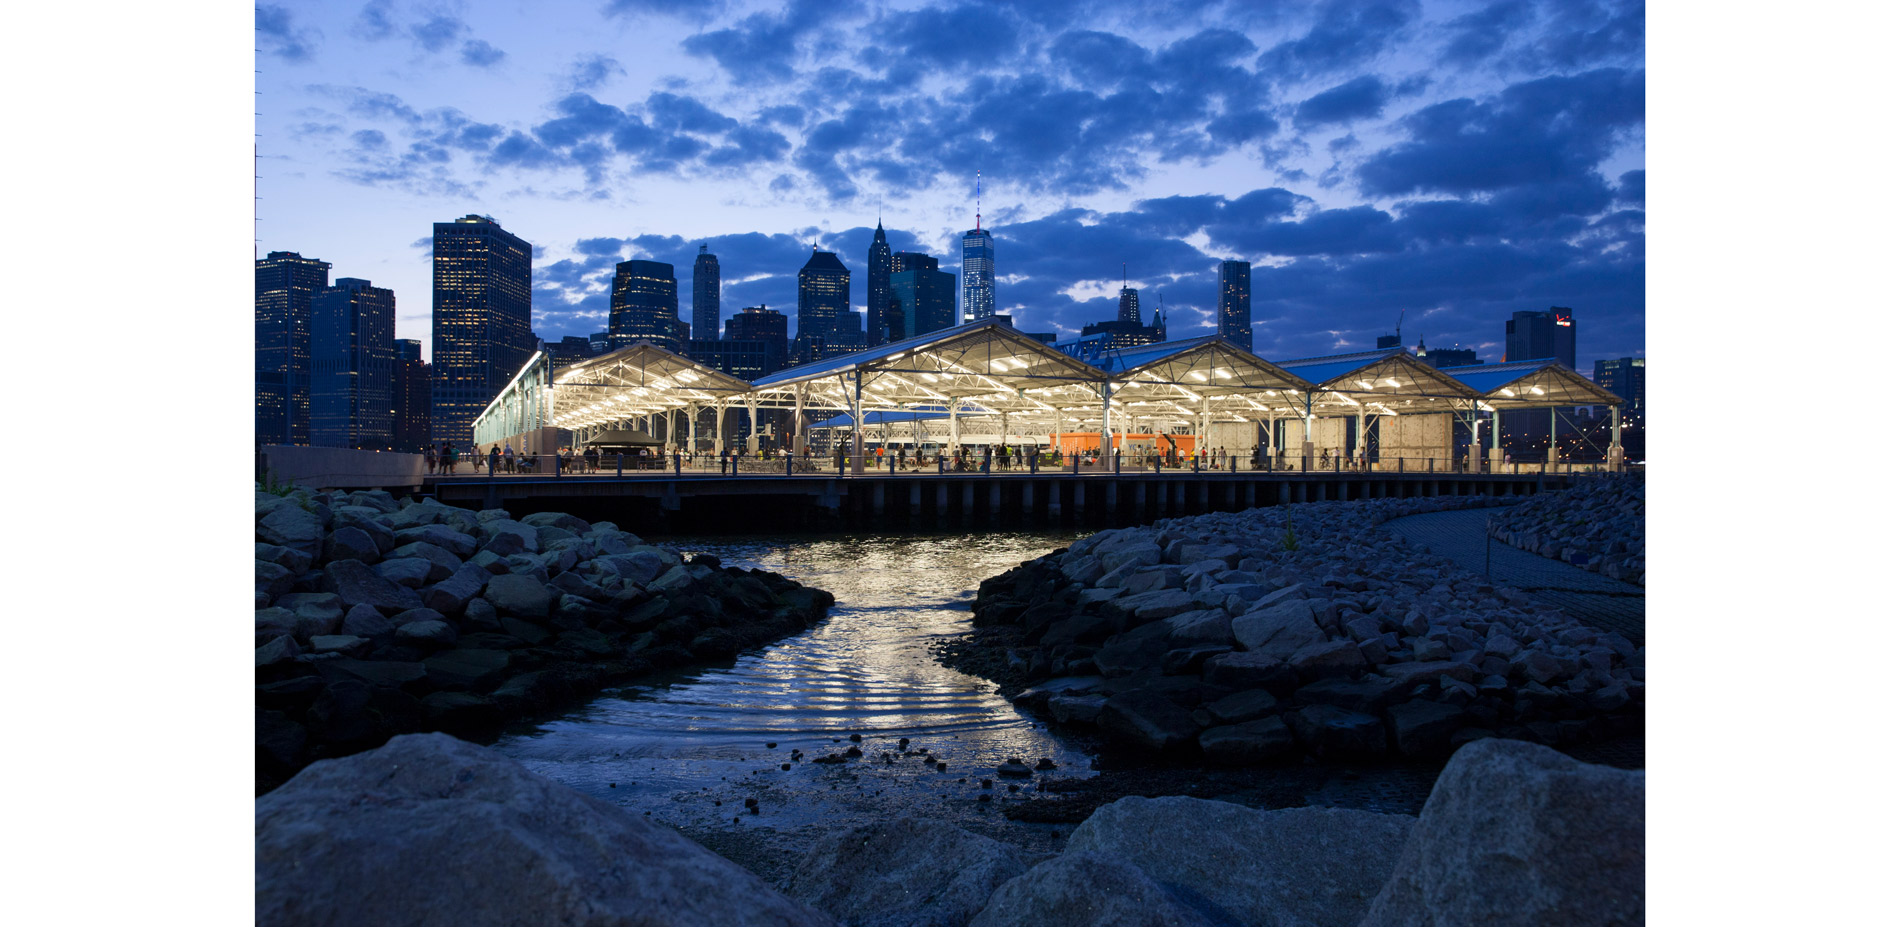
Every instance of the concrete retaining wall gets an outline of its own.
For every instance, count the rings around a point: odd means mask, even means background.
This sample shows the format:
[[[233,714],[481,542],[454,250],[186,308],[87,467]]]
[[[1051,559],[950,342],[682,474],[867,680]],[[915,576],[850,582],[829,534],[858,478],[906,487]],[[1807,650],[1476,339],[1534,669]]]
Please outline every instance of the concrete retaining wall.
[[[261,449],[262,463],[271,478],[279,482],[291,482],[314,489],[348,489],[385,488],[393,490],[420,490],[425,473],[425,460],[420,454],[385,451],[369,451],[322,447],[288,446],[266,446]]]

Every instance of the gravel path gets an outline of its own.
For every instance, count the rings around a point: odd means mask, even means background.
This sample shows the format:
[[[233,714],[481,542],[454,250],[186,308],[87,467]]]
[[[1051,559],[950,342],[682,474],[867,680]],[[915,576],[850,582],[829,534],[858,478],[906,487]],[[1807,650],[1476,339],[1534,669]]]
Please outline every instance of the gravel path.
[[[1643,588],[1537,555],[1485,537],[1484,525],[1486,518],[1496,513],[1496,509],[1468,509],[1407,516],[1384,523],[1386,527],[1411,543],[1444,557],[1481,576],[1487,573],[1486,547],[1489,546],[1489,575],[1494,581],[1521,589],[1537,601],[1558,608],[1578,620],[1602,629],[1621,633],[1640,647],[1645,641],[1645,601]]]

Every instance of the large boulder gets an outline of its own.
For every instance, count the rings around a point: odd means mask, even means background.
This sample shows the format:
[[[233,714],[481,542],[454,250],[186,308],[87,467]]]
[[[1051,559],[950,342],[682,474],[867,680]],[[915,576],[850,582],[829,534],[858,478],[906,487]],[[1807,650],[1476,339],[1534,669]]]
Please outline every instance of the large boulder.
[[[1315,601],[1306,599],[1294,599],[1234,618],[1231,625],[1233,635],[1245,651],[1255,651],[1285,659],[1307,646],[1326,643],[1327,636],[1314,620]]]
[[[786,894],[835,916],[846,927],[913,927],[920,924],[962,925],[981,910],[999,886],[1024,872],[1023,865],[1009,846],[942,822],[905,818],[833,830],[818,839],[784,883]]]
[[[1370,904],[1364,927],[1446,927],[1476,923],[1506,927],[1559,924],[1587,927],[1642,924],[1645,920],[1645,773],[1583,763],[1550,749],[1521,741],[1485,738],[1460,748],[1441,773],[1388,882]]]
[[[1387,740],[1385,727],[1380,719],[1367,714],[1330,705],[1308,705],[1288,715],[1287,720],[1303,744],[1312,752],[1322,755],[1341,755],[1363,757],[1376,757],[1384,754]]]
[[[1134,864],[1107,854],[1071,851],[1048,860],[998,888],[968,927],[1213,927],[1225,917],[1209,918],[1206,901],[1178,894],[1151,879]]]
[[[1193,742],[1200,731],[1188,712],[1161,694],[1145,689],[1136,689],[1111,696],[1103,704],[1097,718],[1098,727],[1116,739],[1155,750],[1174,749]]]
[[[1204,755],[1210,763],[1240,766],[1257,764],[1299,753],[1299,748],[1291,731],[1280,717],[1270,716],[1241,723],[1211,727],[1200,733],[1198,740]]]
[[[395,531],[395,540],[398,545],[406,545],[419,542],[430,544],[443,549],[458,557],[465,558],[472,556],[477,551],[477,543],[475,538],[446,524],[426,524]]]
[[[380,551],[370,535],[357,527],[344,527],[330,533],[324,540],[322,546],[322,557],[323,561],[356,560],[373,565],[380,557]]]
[[[1392,870],[1415,819],[1343,809],[1304,808],[1261,811],[1230,803],[1182,797],[1150,798],[1129,797],[1104,806],[1082,823],[1072,835],[1066,853],[1097,852],[1126,859],[1158,884],[1203,898],[1240,924],[1354,927]]]
[[[482,595],[500,614],[520,617],[539,618],[546,617],[553,602],[553,595],[543,582],[532,575],[511,573],[494,576],[489,579]]]
[[[383,747],[339,760],[319,761],[255,802],[255,919],[258,924],[293,925],[337,924],[466,927],[561,923],[599,925],[829,925],[831,919],[775,892],[759,878],[665,827],[532,774],[509,758],[441,734],[398,736]]]
[[[320,516],[286,500],[276,504],[256,523],[255,536],[256,541],[292,549],[312,557],[318,555],[323,537],[323,522]]]
[[[320,583],[321,591],[336,594],[345,608],[367,604],[386,614],[393,614],[423,605],[415,590],[400,586],[378,574],[369,566],[357,560],[340,560],[325,565]]]

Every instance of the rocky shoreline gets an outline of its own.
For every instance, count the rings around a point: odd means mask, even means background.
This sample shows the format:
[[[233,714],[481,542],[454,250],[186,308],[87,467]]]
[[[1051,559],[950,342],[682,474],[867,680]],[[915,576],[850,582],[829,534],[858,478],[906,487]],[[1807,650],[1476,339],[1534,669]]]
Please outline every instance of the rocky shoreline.
[[[646,817],[540,778],[504,756],[441,734],[398,736],[379,749],[312,765],[255,804],[255,914],[257,923],[382,925],[595,924],[1025,927],[1280,925],[1359,927],[1440,924],[1609,926],[1644,922],[1644,773],[1585,764],[1535,744],[1492,739],[1468,744],[1449,760],[1419,816],[1309,807],[1262,811],[1220,801],[1183,797],[1122,799],[1093,812],[1057,853],[1032,853],[945,823],[906,816],[831,830],[812,839],[785,877],[772,884]]]
[[[974,603],[976,633],[940,648],[946,664],[1000,682],[1016,703],[1058,724],[1092,731],[1110,742],[1172,760],[1230,765],[1271,764],[1309,756],[1333,762],[1443,756],[1467,742],[1497,736],[1552,745],[1574,744],[1640,730],[1644,695],[1644,651],[1619,635],[1592,628],[1418,550],[1378,526],[1393,517],[1494,503],[1487,499],[1425,498],[1312,503],[1164,520],[1151,526],[1102,532],[984,582]]]
[[[1487,523],[1489,536],[1518,548],[1639,586],[1646,585],[1645,479],[1640,473],[1591,479],[1561,492],[1536,495]]]
[[[742,650],[795,634],[823,620],[834,600],[830,594],[766,571],[725,568],[708,556],[687,561],[672,548],[653,545],[609,522],[590,523],[570,515],[539,512],[515,521],[505,510],[468,511],[429,500],[397,499],[386,492],[321,493],[300,489],[283,494],[256,493],[255,605],[257,791],[267,792],[312,762],[376,748],[396,735],[432,731],[482,738],[505,724],[578,702],[604,687],[667,668],[730,659]]]

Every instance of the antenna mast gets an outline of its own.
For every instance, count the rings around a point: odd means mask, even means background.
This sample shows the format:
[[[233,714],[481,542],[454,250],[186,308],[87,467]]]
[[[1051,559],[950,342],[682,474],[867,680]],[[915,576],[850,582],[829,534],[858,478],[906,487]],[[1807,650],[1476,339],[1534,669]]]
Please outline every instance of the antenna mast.
[[[981,231],[981,197],[982,193],[981,172],[980,167],[977,172],[977,200],[976,223],[976,230]]]

